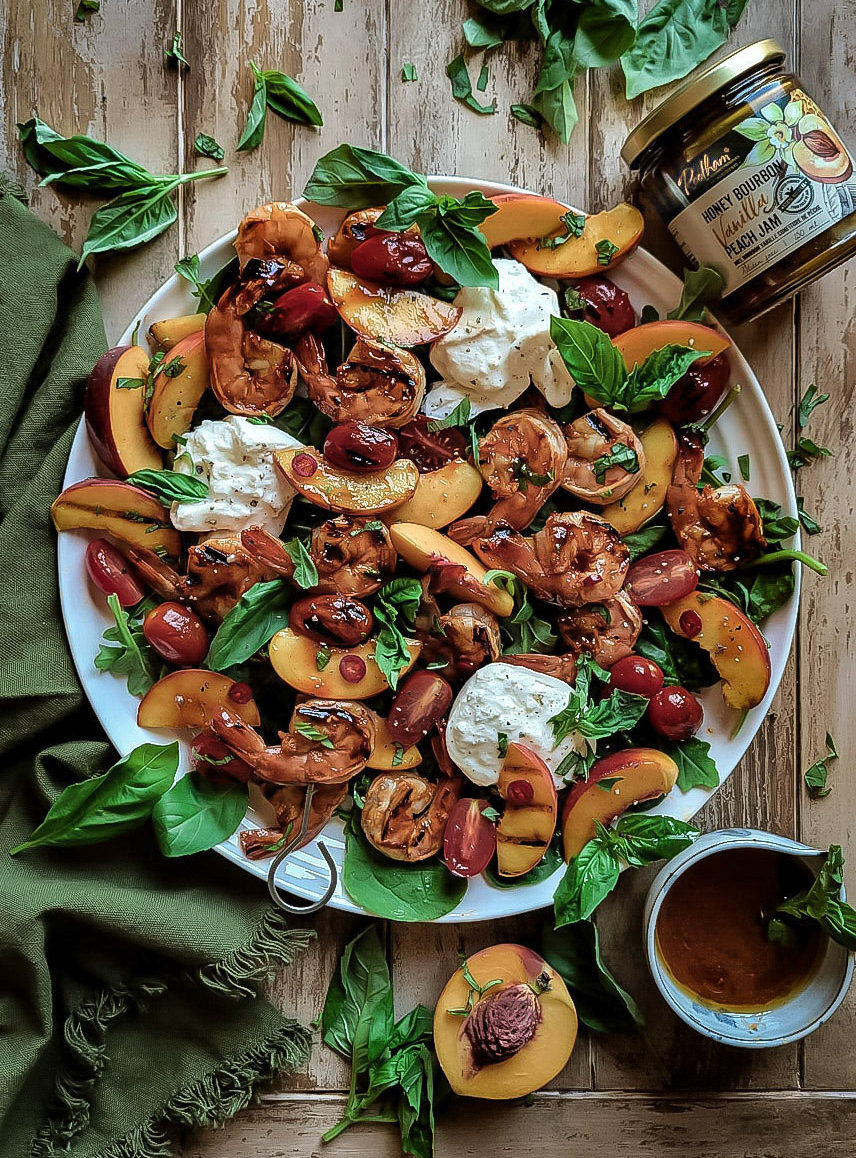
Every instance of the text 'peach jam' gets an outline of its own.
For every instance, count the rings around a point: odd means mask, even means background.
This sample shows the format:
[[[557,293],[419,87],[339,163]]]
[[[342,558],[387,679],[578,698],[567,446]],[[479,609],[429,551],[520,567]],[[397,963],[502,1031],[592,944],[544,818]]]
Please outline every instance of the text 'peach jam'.
[[[635,128],[624,143],[621,156],[631,168],[639,171],[642,201],[659,213],[692,264],[716,267],[725,279],[721,312],[731,323],[746,320],[765,312],[856,252],[856,185],[851,154],[821,109],[804,90],[798,78],[784,70],[785,52],[776,41],[767,39],[745,47],[709,67],[681,87]]]

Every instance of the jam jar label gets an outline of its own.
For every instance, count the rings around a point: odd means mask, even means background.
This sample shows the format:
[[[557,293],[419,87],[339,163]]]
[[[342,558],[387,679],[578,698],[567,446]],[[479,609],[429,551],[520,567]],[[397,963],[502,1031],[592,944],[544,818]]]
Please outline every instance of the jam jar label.
[[[797,88],[790,95],[764,105],[753,116],[742,121],[723,138],[665,176],[674,194],[685,206],[669,223],[669,228],[681,248],[693,261],[718,268],[725,278],[724,297],[854,211],[856,198],[852,156],[816,104]]]

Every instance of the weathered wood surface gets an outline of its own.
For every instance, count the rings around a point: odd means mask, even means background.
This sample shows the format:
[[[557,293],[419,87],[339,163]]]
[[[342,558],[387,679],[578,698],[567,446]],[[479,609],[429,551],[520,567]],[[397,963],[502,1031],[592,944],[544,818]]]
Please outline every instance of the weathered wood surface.
[[[299,192],[316,156],[343,140],[385,149],[422,171],[467,174],[516,182],[597,210],[629,192],[628,175],[617,155],[627,130],[663,93],[627,105],[617,69],[578,83],[580,122],[568,148],[512,119],[507,106],[527,98],[537,64],[533,48],[514,44],[491,54],[487,98],[497,97],[498,115],[481,118],[451,101],[443,69],[464,44],[460,29],[465,0],[346,0],[340,14],[331,0],[147,0],[106,0],[85,25],[72,23],[73,0],[8,0],[0,6],[0,164],[33,190],[32,205],[71,245],[81,245],[92,204],[39,189],[18,148],[14,124],[36,111],[61,131],[99,135],[159,172],[206,166],[192,151],[197,131],[212,133],[227,149],[228,176],[184,189],[178,226],[151,245],[97,268],[109,335],[114,338],[182,254],[195,251],[229,228],[258,200]],[[641,947],[639,910],[651,874],[628,874],[598,920],[617,976],[638,996],[650,1022],[646,1039],[582,1037],[568,1068],[531,1108],[462,1104],[442,1123],[438,1145],[440,1154],[661,1155],[748,1158],[851,1154],[856,1115],[856,1061],[852,1048],[856,997],[805,1045],[764,1052],[725,1050],[695,1035],[670,1014],[647,978]],[[812,434],[837,454],[800,474],[798,490],[825,528],[809,546],[831,566],[828,580],[805,577],[798,641],[772,711],[738,770],[701,815],[704,827],[752,823],[823,845],[835,840],[851,851],[856,785],[849,770],[856,750],[853,710],[852,608],[856,458],[851,399],[856,371],[856,277],[853,264],[737,334],[791,443],[795,432],[795,403],[813,380],[833,398],[813,419]],[[321,1153],[320,1134],[338,1118],[348,1072],[339,1058],[317,1045],[308,1072],[290,1079],[222,1130],[183,1139],[183,1158],[288,1158]],[[847,140],[856,140],[851,78],[856,36],[854,7],[823,0],[802,7],[787,0],[752,0],[729,48],[774,34]],[[434,999],[460,951],[537,934],[539,915],[474,926],[387,929],[399,1009]],[[303,82],[325,113],[322,130],[294,127],[270,115],[263,145],[248,154],[233,153],[251,96],[250,61],[288,71]],[[317,1014],[339,951],[360,922],[332,911],[314,921],[319,937],[295,970],[273,983],[272,998],[308,1021]],[[821,752],[829,729],[842,756],[832,770],[833,796],[810,803],[800,774]],[[394,1132],[372,1126],[343,1134],[331,1154],[398,1154]],[[180,27],[191,69],[182,76],[163,66],[163,49]],[[650,245],[669,262],[675,253],[652,229]],[[417,66],[418,82],[401,83],[404,62]]]

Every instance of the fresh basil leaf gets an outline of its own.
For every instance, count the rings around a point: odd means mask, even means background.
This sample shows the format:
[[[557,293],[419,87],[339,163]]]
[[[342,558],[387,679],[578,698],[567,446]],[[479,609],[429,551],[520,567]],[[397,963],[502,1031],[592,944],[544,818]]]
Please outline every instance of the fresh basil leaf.
[[[799,918],[811,918],[819,921],[829,937],[849,950],[856,950],[856,911],[840,898],[843,879],[844,861],[841,846],[831,845],[828,851],[828,856],[811,887],[780,904],[775,912]]]
[[[306,722],[300,721],[293,725],[294,731],[308,739],[321,744],[324,747],[332,750],[336,747],[328,734],[313,725]]]
[[[84,22],[89,14],[100,11],[100,0],[78,0],[73,19],[77,22]]]
[[[224,158],[224,150],[214,137],[203,133],[198,133],[195,139],[194,144],[195,151],[199,155],[208,157],[216,161],[222,161]]]
[[[804,499],[799,495],[796,501],[799,521],[800,525],[806,530],[807,534],[812,535],[818,534],[822,529],[820,525],[804,508]]]
[[[654,403],[664,398],[671,388],[699,358],[707,356],[707,352],[678,345],[668,345],[652,352],[641,365],[635,365],[627,378],[623,389],[616,398],[610,400],[610,404],[616,408],[636,413],[646,410]]]
[[[417,70],[414,64],[406,62],[402,66],[401,75],[402,82],[414,82],[418,80]]]
[[[612,851],[596,838],[587,842],[578,855],[572,858],[554,896],[554,912],[556,929],[585,920],[614,889],[619,879],[619,863]]]
[[[104,631],[101,645],[93,663],[98,671],[109,671],[118,676],[126,677],[129,694],[140,697],[145,695],[158,679],[160,662],[142,632],[142,613],[136,609],[132,609],[133,615],[122,608],[115,593],[107,596],[108,606],[114,618],[115,626]]]
[[[424,184],[424,178],[415,174],[389,156],[376,151],[343,144],[319,159],[303,191],[303,196],[319,204],[336,206],[354,210],[373,207],[391,202],[407,187],[414,184]]]
[[[80,134],[66,139],[35,115],[28,121],[17,125],[25,157],[33,169],[45,178],[45,183],[84,188],[91,192],[112,192],[133,189],[150,177],[146,169],[105,143]]]
[[[573,44],[574,60],[580,69],[608,67],[621,57],[635,43],[638,14],[636,0],[590,0],[582,8],[579,14]]]
[[[510,108],[511,114],[520,122],[536,129],[541,129],[544,123],[544,118],[533,105],[527,104],[513,104]]]
[[[637,453],[633,448],[623,443],[616,443],[612,450],[593,461],[592,467],[597,483],[604,484],[607,471],[614,467],[622,467],[626,473],[638,473],[640,467]]]
[[[632,532],[623,536],[623,541],[630,553],[630,561],[632,562],[651,551],[662,539],[668,531],[666,524],[653,521],[646,524],[636,532]]]
[[[375,661],[392,690],[396,690],[400,674],[411,662],[407,639],[402,630],[401,624],[411,631],[422,597],[422,588],[418,580],[403,578],[393,580],[384,585],[375,596],[374,617],[380,625],[375,644]]]
[[[11,850],[11,855],[40,846],[78,846],[98,843],[114,838],[142,825],[148,819],[157,800],[171,787],[178,764],[178,743],[174,742],[166,745],[141,744],[103,774],[67,786],[51,806],[45,818],[26,841]]]
[[[602,829],[601,838],[607,841],[614,853],[632,867],[641,867],[661,859],[670,859],[691,845],[702,834],[693,826],[669,816],[640,813],[625,813],[618,821],[614,829]]]
[[[798,439],[795,449],[786,452],[790,468],[795,471],[820,458],[832,456],[832,451],[828,448],[819,445],[810,438],[803,436]]]
[[[464,397],[445,418],[429,421],[428,428],[429,432],[436,432],[440,430],[459,427],[468,427],[470,422],[471,402],[469,397]]]
[[[386,207],[376,222],[377,228],[399,231],[409,228],[421,215],[435,206],[438,199],[428,188],[427,183],[419,182],[406,187]]]
[[[627,374],[622,356],[604,331],[587,322],[563,318],[551,317],[550,335],[569,371],[579,389],[597,399],[611,403],[614,398],[619,397],[626,384]]]
[[[751,466],[749,454],[742,454],[738,456],[738,467],[740,471],[742,480],[746,482],[750,481]]]
[[[149,491],[166,504],[174,502],[196,502],[208,497],[208,485],[198,477],[170,470],[159,470],[143,469],[132,474],[126,479],[128,483]]]
[[[177,220],[177,210],[171,196],[180,182],[166,184],[158,183],[123,193],[97,210],[92,216],[79,265],[90,255],[137,247],[157,237]]]
[[[765,498],[756,498],[755,503],[762,520],[764,537],[768,543],[779,543],[792,537],[799,528],[799,520],[792,517],[784,515],[780,504]]]
[[[577,72],[573,41],[561,31],[553,30],[547,39],[542,63],[531,104],[557,134],[563,143],[568,143],[578,120],[578,112],[573,93],[573,85]]]
[[[288,612],[292,595],[283,579],[255,583],[226,615],[211,642],[206,662],[212,671],[221,671],[247,660],[265,646],[276,633],[288,626]]]
[[[265,85],[267,107],[284,118],[293,122],[316,127],[324,125],[322,115],[316,104],[295,80],[282,72],[274,70],[266,70],[263,74]]]
[[[698,786],[716,788],[719,784],[719,775],[715,764],[710,755],[710,744],[695,737],[679,743],[665,743],[661,745],[663,751],[674,760],[678,767],[677,788],[685,793]]]
[[[236,151],[248,151],[258,146],[263,138],[266,120],[267,104],[267,93],[264,75],[251,61],[251,67],[254,79],[253,95],[244,129],[236,146]]]
[[[229,285],[236,279],[238,272],[238,258],[233,259],[213,275],[210,279],[202,280],[200,276],[200,258],[194,254],[179,260],[174,267],[177,274],[189,282],[194,288],[193,293],[198,300],[201,312],[209,312]]]
[[[825,737],[826,749],[826,755],[822,758],[817,760],[804,774],[804,782],[812,799],[822,799],[829,795],[832,789],[827,784],[829,762],[838,758],[838,753],[832,735],[827,732]]]
[[[604,739],[618,732],[632,729],[645,713],[648,705],[646,697],[616,689],[605,699],[595,700],[592,695],[591,681],[593,676],[603,681],[608,680],[609,674],[585,653],[579,659],[575,683],[569,691],[568,705],[548,721],[552,731],[554,747],[576,731],[588,739]]]
[[[446,66],[446,75],[450,79],[453,97],[473,111],[482,115],[493,115],[496,111],[495,102],[488,106],[479,102],[473,94],[472,87],[464,57],[460,54]]]
[[[696,269],[685,269],[683,273],[683,286],[679,305],[667,313],[668,319],[680,319],[703,323],[707,320],[707,313],[709,304],[720,301],[725,285],[724,277],[717,268],[701,265]]]
[[[152,819],[159,847],[164,856],[173,857],[186,856],[210,849],[233,834],[239,826],[247,810],[249,799],[247,784],[236,782],[217,784],[195,772],[190,772],[177,781],[156,803],[152,813]]]
[[[479,192],[471,192],[461,202],[447,197],[439,200],[436,213],[421,217],[419,222],[423,244],[432,260],[461,286],[486,286],[494,288],[498,287],[498,277],[485,236],[478,227],[478,223],[496,211],[496,205],[488,200]]]
[[[479,13],[463,22],[462,29],[467,43],[471,48],[489,50],[499,47],[510,38],[512,30],[515,26],[514,18],[506,19],[487,16],[483,13]]]
[[[304,589],[314,588],[318,584],[319,578],[317,568],[302,540],[296,537],[283,544],[294,565],[295,569],[292,578],[297,585]]]
[[[392,986],[385,955],[376,924],[372,924],[346,946],[337,971],[330,985],[321,1018],[322,1037],[327,1045],[351,1059],[355,1075],[365,1072],[381,1055],[393,1029],[394,1019]]]
[[[190,65],[183,52],[182,47],[182,33],[177,29],[173,35],[171,44],[165,51],[165,57],[167,64],[172,66],[180,70],[185,69],[189,69]]]
[[[803,429],[807,424],[809,417],[814,409],[828,401],[830,396],[829,394],[819,394],[817,384],[810,384],[806,390],[799,404],[797,419],[799,428]]]
[[[607,1033],[626,1033],[645,1026],[645,1019],[633,998],[617,981],[604,963],[601,954],[597,928],[590,920],[556,929],[546,920],[541,933],[541,953],[551,966],[557,970],[569,988],[580,1020],[592,1031]]]
[[[503,654],[549,653],[553,650],[559,638],[553,633],[550,622],[535,615],[535,608],[530,602],[525,584],[510,572],[498,570],[489,570],[482,579],[485,584],[492,583],[511,594],[515,601],[515,608],[511,616],[502,620],[501,629],[504,639]]]

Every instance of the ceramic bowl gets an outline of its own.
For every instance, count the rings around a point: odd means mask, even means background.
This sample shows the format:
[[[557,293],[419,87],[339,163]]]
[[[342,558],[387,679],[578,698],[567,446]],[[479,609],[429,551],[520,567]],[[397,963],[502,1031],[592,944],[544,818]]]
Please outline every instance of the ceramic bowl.
[[[724,1044],[751,1049],[767,1048],[786,1044],[804,1038],[829,1019],[842,1002],[850,985],[854,968],[853,956],[842,947],[828,940],[822,961],[804,986],[774,1008],[734,1012],[702,1004],[673,980],[665,968],[656,947],[655,932],[657,918],[665,897],[675,880],[696,862],[728,849],[744,848],[773,850],[799,857],[815,874],[827,853],[778,835],[760,830],[736,828],[715,831],[703,835],[692,846],[669,861],[654,879],[647,895],[643,919],[643,936],[649,966],[656,984],[667,1003],[678,1016],[698,1032]]]

